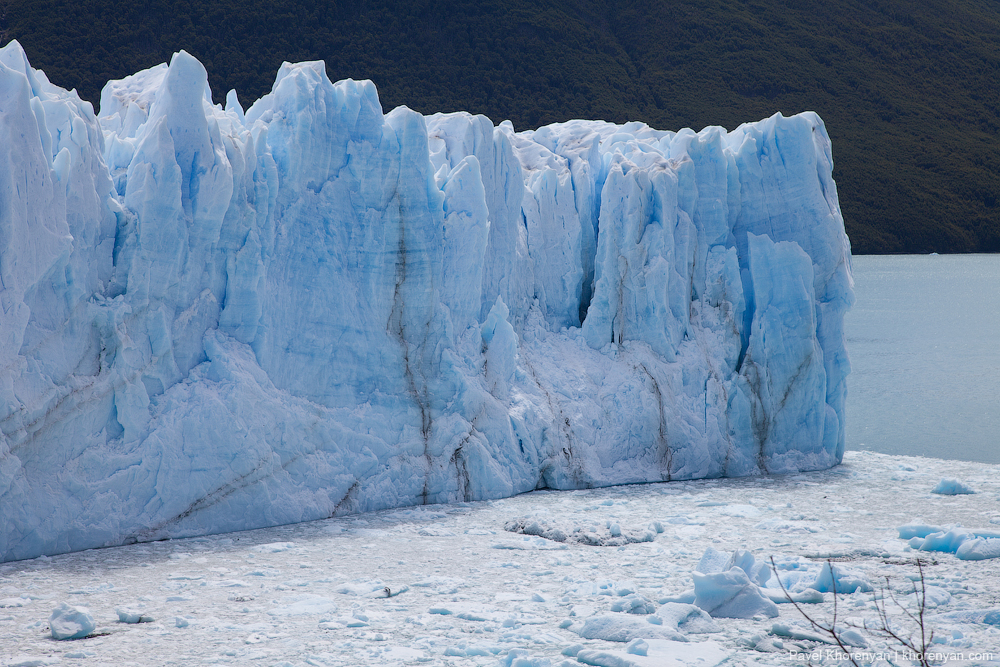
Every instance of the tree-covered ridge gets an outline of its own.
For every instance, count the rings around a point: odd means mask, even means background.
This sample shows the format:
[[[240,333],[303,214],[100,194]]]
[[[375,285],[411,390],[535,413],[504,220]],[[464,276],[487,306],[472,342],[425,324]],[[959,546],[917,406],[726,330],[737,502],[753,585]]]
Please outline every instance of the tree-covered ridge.
[[[641,2],[634,0],[412,0],[357,0],[350,2],[231,0],[148,0],[142,3],[106,0],[0,0],[0,32],[21,42],[34,66],[44,69],[54,83],[74,88],[96,105],[104,82],[165,61],[177,50],[185,49],[205,63],[217,102],[235,87],[245,105],[268,91],[280,62],[325,59],[330,78],[372,78],[386,110],[402,103],[422,112],[465,110],[512,121],[519,130],[577,117],[643,121],[662,129],[716,125],[728,127],[781,112],[817,111],[825,120],[834,145],[837,182],[848,232],[856,253],[1000,251],[1000,84],[1000,2],[994,0],[831,0],[823,4],[793,0],[696,0]]]

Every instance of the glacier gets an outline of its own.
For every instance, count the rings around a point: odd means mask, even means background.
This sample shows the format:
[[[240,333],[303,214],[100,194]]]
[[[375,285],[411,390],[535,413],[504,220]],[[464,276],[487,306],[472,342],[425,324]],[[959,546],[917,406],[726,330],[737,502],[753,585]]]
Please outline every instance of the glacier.
[[[235,90],[215,106],[204,66],[187,53],[104,87],[99,112],[31,67],[19,43],[0,48],[0,550],[0,561],[120,544],[255,528],[408,505],[506,497],[538,488],[567,489],[696,478],[781,473],[831,467],[843,459],[846,356],[843,318],[853,301],[850,252],[832,176],[832,148],[822,120],[814,113],[771,118],[734,129],[659,131],[642,124],[576,120],[524,132],[466,112],[423,116],[403,106],[385,114],[371,81],[330,81],[322,61],[281,65],[271,92],[244,110]]]

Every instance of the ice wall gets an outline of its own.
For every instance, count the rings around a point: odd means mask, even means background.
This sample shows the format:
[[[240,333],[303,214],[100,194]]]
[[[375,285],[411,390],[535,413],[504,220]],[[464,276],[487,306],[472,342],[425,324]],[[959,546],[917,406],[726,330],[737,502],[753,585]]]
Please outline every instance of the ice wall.
[[[849,370],[841,324],[852,297],[849,248],[831,175],[831,149],[822,121],[812,112],[723,130],[661,132],[642,125],[576,121],[524,132],[464,113],[424,117],[403,107],[384,115],[371,82],[330,81],[321,62],[282,65],[271,92],[245,111],[232,91],[224,108],[212,105],[205,69],[188,54],[105,87],[99,117],[74,94],[50,84],[12,41],[0,56],[0,561],[138,541],[266,526],[410,504],[502,497],[542,487],[561,488],[814,469],[835,465],[843,454],[844,379]]]

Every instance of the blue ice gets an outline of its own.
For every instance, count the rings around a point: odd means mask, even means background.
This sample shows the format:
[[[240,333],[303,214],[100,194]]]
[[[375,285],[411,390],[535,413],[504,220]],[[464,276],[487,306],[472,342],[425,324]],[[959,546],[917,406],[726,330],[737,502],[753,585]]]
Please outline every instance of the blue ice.
[[[104,87],[100,113],[29,66],[21,46],[11,41],[0,55],[0,409],[0,561],[154,539],[246,529],[406,505],[502,497],[542,487],[564,488],[819,469],[839,463],[844,447],[845,348],[842,317],[853,301],[849,247],[833,181],[830,141],[818,115],[774,116],[736,129],[666,132],[638,123],[572,121],[525,132],[465,112],[425,117],[404,107],[385,113],[371,81],[330,81],[321,61],[281,65],[271,92],[244,109],[234,90],[214,106],[205,68],[187,53]]]

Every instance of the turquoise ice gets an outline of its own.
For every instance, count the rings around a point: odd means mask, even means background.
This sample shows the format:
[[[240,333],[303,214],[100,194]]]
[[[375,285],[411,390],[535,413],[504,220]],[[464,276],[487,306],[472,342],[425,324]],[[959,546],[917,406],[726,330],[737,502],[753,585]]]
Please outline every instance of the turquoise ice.
[[[849,248],[833,182],[830,141],[817,115],[776,116],[734,129],[664,132],[639,124],[573,121],[527,132],[464,113],[423,116],[402,106],[384,114],[372,82],[330,81],[321,62],[282,65],[271,92],[244,110],[235,92],[214,106],[204,67],[189,54],[105,86],[99,116],[73,92],[51,85],[13,42],[0,51],[0,534],[0,561],[154,539],[246,529],[405,505],[503,497],[529,490],[797,471],[833,466],[843,457],[846,359],[842,317],[853,301]]]

